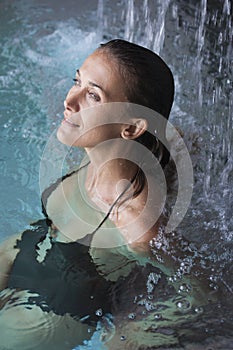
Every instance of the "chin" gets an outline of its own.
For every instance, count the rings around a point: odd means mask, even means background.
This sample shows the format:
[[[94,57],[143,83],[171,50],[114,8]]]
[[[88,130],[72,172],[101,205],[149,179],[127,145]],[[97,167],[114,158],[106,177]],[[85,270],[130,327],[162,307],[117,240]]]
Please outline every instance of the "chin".
[[[67,137],[61,129],[61,127],[59,127],[57,131],[57,134],[56,135],[58,140],[62,143],[66,145],[70,146],[73,144],[69,144],[71,143],[67,141],[69,141]]]

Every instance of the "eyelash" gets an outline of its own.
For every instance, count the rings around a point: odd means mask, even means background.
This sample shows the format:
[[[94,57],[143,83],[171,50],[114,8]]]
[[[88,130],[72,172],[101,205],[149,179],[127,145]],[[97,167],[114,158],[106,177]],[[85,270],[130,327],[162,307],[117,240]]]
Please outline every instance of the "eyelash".
[[[96,94],[92,92],[88,91],[88,95],[94,100],[97,102],[101,101],[100,100],[100,97]],[[74,81],[74,85],[80,87],[81,87],[81,81],[79,79],[75,78],[72,80]]]
[[[74,85],[82,86],[81,85],[81,83],[79,79],[73,78]]]

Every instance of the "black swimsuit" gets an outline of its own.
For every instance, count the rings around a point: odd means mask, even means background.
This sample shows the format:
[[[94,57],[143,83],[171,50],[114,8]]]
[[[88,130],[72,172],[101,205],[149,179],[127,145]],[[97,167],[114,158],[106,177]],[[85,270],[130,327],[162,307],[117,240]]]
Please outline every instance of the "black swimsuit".
[[[22,239],[17,241],[16,248],[20,249],[14,261],[8,282],[8,287],[23,290],[38,294],[37,296],[33,295],[28,299],[29,304],[36,304],[44,311],[48,311],[52,310],[55,314],[62,315],[67,313],[76,319],[85,319],[85,322],[94,323],[99,319],[99,311],[101,308],[101,314],[112,313],[113,310],[119,309],[119,300],[123,301],[128,298],[132,299],[129,295],[135,293],[135,285],[133,281],[138,277],[137,288],[139,290],[139,284],[143,290],[146,284],[145,273],[142,268],[138,268],[134,254],[132,259],[119,253],[110,253],[104,263],[102,259],[93,261],[90,251],[90,243],[95,233],[107,219],[113,207],[121,196],[125,193],[126,189],[121,194],[113,204],[103,219],[92,233],[75,242],[67,243],[56,242],[48,233],[49,228],[52,222],[46,212],[47,199],[62,181],[76,172],[73,172],[60,179],[54,184],[49,187],[42,195],[42,206],[46,219],[39,221],[32,225],[32,230],[26,230],[22,235]],[[100,271],[103,264],[109,268],[109,266],[112,274],[117,273],[117,278],[113,279]],[[99,250],[100,256],[106,253],[106,249],[96,248]],[[126,283],[128,292],[125,295]],[[43,257],[41,258],[41,250]]]
[[[14,262],[8,281],[8,287],[24,290],[28,290],[33,293],[38,293],[38,296],[33,296],[29,298],[29,303],[34,303],[39,306],[44,311],[52,311],[60,316],[68,312],[71,316],[82,318],[89,315],[88,320],[98,320],[96,312],[100,307],[104,313],[110,312],[110,303],[108,299],[110,292],[111,283],[107,281],[97,273],[95,266],[88,252],[88,247],[77,242],[67,243],[51,242],[51,246],[43,262],[39,262],[37,259],[38,244],[42,244],[45,239],[48,228],[45,220],[42,220],[35,224],[34,229],[25,231],[22,236],[22,240],[17,242],[17,246],[20,250]]]
[[[73,174],[74,172],[58,180],[43,193],[42,202],[43,211],[47,218],[39,221],[32,225],[32,230],[26,230],[22,235],[21,240],[18,240],[15,248],[19,248],[19,252],[14,261],[8,281],[8,287],[22,290],[26,290],[39,295],[30,297],[28,301],[41,307],[43,311],[52,311],[59,315],[63,315],[67,313],[76,318],[84,318],[90,321],[96,321],[98,318],[98,310],[101,309],[103,313],[111,312],[110,301],[111,289],[114,288],[114,283],[107,281],[97,272],[96,267],[89,253],[89,247],[83,244],[82,240],[76,242],[64,243],[54,241],[47,233],[52,222],[47,215],[45,207],[48,197],[64,179]],[[49,241],[50,248],[45,251],[45,256],[43,260],[38,259],[38,254],[46,240]],[[90,235],[89,239],[93,236],[94,232]]]

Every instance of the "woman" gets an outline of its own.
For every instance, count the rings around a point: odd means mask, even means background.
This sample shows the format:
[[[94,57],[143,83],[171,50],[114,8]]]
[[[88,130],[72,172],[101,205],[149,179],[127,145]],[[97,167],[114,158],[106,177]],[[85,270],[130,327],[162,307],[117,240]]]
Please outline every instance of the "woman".
[[[140,311],[136,322],[127,322],[126,314],[132,313],[132,307],[143,305],[148,309],[148,301],[134,303],[136,296],[143,295],[152,296],[154,287],[162,277],[161,270],[170,276],[176,271],[172,257],[161,252],[160,258],[152,259],[151,246],[156,251],[155,241],[163,248],[160,217],[164,206],[166,185],[162,170],[169,162],[169,152],[162,142],[165,138],[165,122],[169,115],[173,100],[174,84],[171,71],[160,57],[146,48],[121,40],[112,40],[98,48],[77,71],[74,83],[65,100],[64,118],[57,132],[58,139],[65,144],[86,149],[87,156],[79,168],[51,185],[42,195],[43,210],[48,220],[34,224],[33,229],[24,232],[17,240],[13,238],[2,246],[2,288],[8,288],[2,292],[0,326],[4,335],[2,343],[27,349],[33,341],[34,349],[72,349],[75,345],[78,350],[84,339],[89,339],[95,330],[98,320],[102,322],[102,340],[109,349],[119,349],[124,339],[125,348],[135,349],[139,346],[150,348],[157,344],[151,327],[154,321]],[[41,323],[27,334],[27,325],[22,326],[25,331],[20,333],[9,317],[9,303],[18,299],[14,320],[30,319],[32,325],[35,319],[41,319]],[[50,324],[52,336],[43,338],[46,321]],[[173,311],[169,317],[172,325],[177,322]],[[115,316],[115,322],[108,317],[109,312]],[[143,331],[137,340],[138,329]],[[120,324],[124,324],[124,334]],[[193,294],[188,299],[193,301]],[[172,338],[171,344],[177,340]],[[156,134],[149,131],[156,130]]]
[[[154,153],[163,168],[168,161],[168,152],[158,138],[148,132],[148,122],[145,113],[138,117],[139,110],[133,109],[128,103],[135,103],[149,107],[168,118],[173,99],[174,89],[173,77],[168,67],[156,54],[142,47],[119,40],[114,40],[102,46],[86,59],[83,65],[76,73],[75,84],[69,92],[64,103],[65,107],[64,119],[57,133],[58,138],[61,142],[72,146],[85,148],[90,162],[87,166],[85,184],[88,198],[99,208],[106,212],[113,205],[110,215],[115,226],[119,228],[127,242],[136,245],[150,240],[156,234],[155,206],[159,207],[162,201],[161,194],[154,192],[149,205],[147,200],[149,175],[145,174],[146,170],[142,171],[142,162],[147,163],[143,158],[146,154],[145,149],[137,147],[133,141],[137,141]],[[54,215],[50,211],[58,213],[53,202],[47,210],[49,218]],[[147,209],[143,219],[136,220],[144,209],[147,202]],[[150,227],[144,227],[151,216],[155,223]],[[67,230],[70,235],[78,235],[67,227],[63,227],[61,231]],[[56,224],[63,226],[59,221],[60,217],[52,220]],[[133,183],[129,188],[124,188],[124,183]],[[135,230],[142,232],[135,238]],[[151,168],[151,164],[146,164],[146,169]],[[152,173],[154,186],[156,179]],[[124,210],[119,209],[124,202]],[[130,202],[126,206],[126,197]],[[134,157],[139,153],[136,162]],[[54,202],[60,203],[57,197]],[[122,102],[115,106],[114,102]],[[78,213],[79,209],[73,210]]]

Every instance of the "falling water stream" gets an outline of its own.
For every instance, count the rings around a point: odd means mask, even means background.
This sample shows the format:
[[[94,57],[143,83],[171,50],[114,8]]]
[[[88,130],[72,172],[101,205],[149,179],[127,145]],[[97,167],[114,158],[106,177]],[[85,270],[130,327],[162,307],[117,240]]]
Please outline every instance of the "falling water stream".
[[[192,200],[186,215],[177,230],[197,247],[200,252],[207,254],[208,258],[203,264],[212,270],[209,283],[220,281],[223,289],[222,296],[215,305],[215,309],[207,310],[196,324],[189,320],[188,326],[195,328],[196,336],[184,338],[175,348],[191,350],[212,349],[230,350],[233,345],[232,307],[231,302],[233,291],[232,277],[233,201],[232,194],[233,178],[233,103],[232,44],[233,40],[232,11],[233,6],[231,0],[123,0],[115,1],[105,0],[68,1],[38,0],[1,0],[0,5],[1,51],[0,58],[0,84],[1,102],[0,111],[1,133],[1,155],[0,159],[1,179],[1,221],[0,240],[4,239],[27,228],[30,223],[42,217],[40,205],[39,166],[46,142],[61,120],[65,94],[72,82],[73,74],[86,56],[102,42],[118,37],[126,39],[148,47],[161,55],[172,69],[175,79],[176,89],[175,100],[170,119],[173,125],[181,129],[192,158],[195,182]],[[94,337],[92,342],[76,349],[106,349]],[[162,340],[156,344],[156,349],[171,349],[170,345]],[[70,156],[67,167],[81,155],[76,153]],[[50,332],[49,337],[56,333],[54,329]],[[43,326],[38,318],[38,328]],[[161,339],[167,338],[165,333]]]

